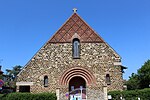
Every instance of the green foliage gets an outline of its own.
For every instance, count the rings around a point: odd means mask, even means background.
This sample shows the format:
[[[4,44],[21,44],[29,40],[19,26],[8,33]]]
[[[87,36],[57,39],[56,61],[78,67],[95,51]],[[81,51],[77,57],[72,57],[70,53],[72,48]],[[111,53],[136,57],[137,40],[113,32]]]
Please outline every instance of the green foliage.
[[[17,65],[15,66],[14,66],[12,70],[6,69],[7,75],[11,77],[13,78],[11,79],[15,79],[17,75],[21,70],[22,66],[18,65]]]
[[[139,88],[139,76],[137,74],[133,73],[132,74],[130,78],[129,76],[129,80],[125,83],[127,85],[127,89],[130,90],[134,90]]]
[[[16,79],[17,75],[21,70],[22,66],[18,65],[17,65],[15,66],[14,66],[12,70],[6,69],[6,75],[4,75],[6,80],[4,86],[13,88],[17,87],[15,86],[16,82]]]
[[[150,84],[150,60],[148,60],[148,61],[144,63],[144,64],[138,71],[139,78],[140,82],[140,88],[148,88]]]
[[[0,94],[0,99],[3,95],[4,94]]]
[[[122,94],[121,95],[121,91],[110,91],[108,94],[112,96],[113,100],[119,100]]]
[[[140,96],[141,100],[149,100],[150,98],[150,88],[146,88],[144,89],[138,91],[140,92],[138,92]]]
[[[147,89],[138,90],[134,90],[120,91],[110,91],[108,94],[112,96],[112,100],[120,100],[121,95],[125,100],[138,100],[138,96],[139,98],[140,96],[141,100],[149,100],[150,96],[150,88],[145,88]]]
[[[0,93],[5,94],[12,93],[14,91],[11,89],[2,89],[0,92]]]
[[[138,96],[139,96],[137,91],[136,90],[132,90],[130,91],[123,91],[122,93],[122,97],[126,99],[127,100],[137,100]]]
[[[133,90],[138,89],[148,88],[150,84],[150,60],[146,61],[148,62],[145,62],[143,66],[138,70],[137,74],[133,73],[132,74],[130,78],[129,76],[129,80],[125,83],[127,85],[127,89],[129,90]]]
[[[4,76],[0,75],[0,79],[4,78],[2,77]]]
[[[11,94],[4,95],[0,95],[1,100],[56,100],[57,99],[55,94],[53,93],[41,93],[37,94],[25,93],[9,93]]]

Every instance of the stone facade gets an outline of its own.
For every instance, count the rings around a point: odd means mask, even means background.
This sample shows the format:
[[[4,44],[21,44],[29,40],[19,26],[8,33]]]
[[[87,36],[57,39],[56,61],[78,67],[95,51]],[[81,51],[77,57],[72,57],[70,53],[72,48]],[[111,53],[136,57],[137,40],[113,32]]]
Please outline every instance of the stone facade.
[[[57,96],[59,96],[58,100],[59,99],[65,100],[65,96],[64,94],[68,92],[69,91],[68,87],[69,81],[72,77],[79,76],[85,79],[86,83],[87,92],[87,96],[88,100],[93,100],[89,98],[92,97],[92,91],[98,91],[102,93],[107,90],[103,87],[107,87],[108,91],[115,90],[122,90],[123,88],[123,82],[121,64],[121,59],[119,55],[105,42],[101,39],[100,38],[101,42],[92,42],[92,40],[87,42],[83,39],[83,43],[81,40],[80,47],[80,58],[76,59],[73,58],[72,42],[57,42],[52,39],[56,36],[54,35],[51,39],[51,40],[46,43],[34,56],[26,65],[23,69],[18,75],[17,80],[17,91],[19,91],[19,86],[29,85],[30,87],[30,92],[32,93],[47,92],[54,92],[58,91]],[[48,76],[48,86],[44,88],[44,76]],[[106,83],[106,74],[109,74],[111,82],[109,86]],[[78,37],[81,39],[80,34],[79,37],[77,33],[76,32],[70,37],[70,41],[72,37]],[[62,99],[63,97],[64,96],[64,99]],[[77,34],[76,36],[74,34]]]

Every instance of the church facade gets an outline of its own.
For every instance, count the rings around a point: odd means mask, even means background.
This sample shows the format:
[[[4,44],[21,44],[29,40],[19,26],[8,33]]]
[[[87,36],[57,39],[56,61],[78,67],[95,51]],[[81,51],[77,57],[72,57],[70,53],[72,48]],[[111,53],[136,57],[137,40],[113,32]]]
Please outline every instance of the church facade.
[[[62,26],[50,39],[29,61],[18,75],[17,80],[17,84],[16,82],[18,92],[29,92],[33,93],[48,92],[52,92],[56,93],[58,100],[74,100],[73,98],[79,98],[75,100],[79,100],[80,97],[83,100],[95,100],[98,98],[107,98],[107,92],[113,90],[123,90],[123,69],[121,63],[121,57],[116,53],[114,49],[109,46],[86,22],[75,12],[72,15]]]

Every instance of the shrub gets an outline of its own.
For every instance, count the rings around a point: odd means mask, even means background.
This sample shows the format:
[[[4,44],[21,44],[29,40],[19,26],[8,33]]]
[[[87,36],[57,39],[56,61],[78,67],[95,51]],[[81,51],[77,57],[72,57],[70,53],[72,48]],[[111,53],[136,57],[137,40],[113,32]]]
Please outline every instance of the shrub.
[[[119,100],[121,96],[121,91],[110,91],[108,94],[112,96],[113,100]]]
[[[0,94],[0,99],[3,95],[4,94]]]
[[[4,89],[0,92],[3,94],[13,93],[12,92],[14,91],[11,89]]]
[[[25,93],[9,93],[11,94],[6,94],[2,96],[1,95],[1,100],[56,100],[56,95],[53,93],[41,93],[37,94]]]
[[[146,89],[139,90],[139,93],[141,100],[149,100],[150,98],[150,88],[146,88]]]
[[[112,100],[120,100],[120,97],[122,97],[126,100],[138,100],[138,96],[139,98],[140,96],[141,100],[149,100],[150,96],[150,88],[145,88],[147,89],[137,90],[133,90],[119,91],[110,91],[108,94],[112,96]]]

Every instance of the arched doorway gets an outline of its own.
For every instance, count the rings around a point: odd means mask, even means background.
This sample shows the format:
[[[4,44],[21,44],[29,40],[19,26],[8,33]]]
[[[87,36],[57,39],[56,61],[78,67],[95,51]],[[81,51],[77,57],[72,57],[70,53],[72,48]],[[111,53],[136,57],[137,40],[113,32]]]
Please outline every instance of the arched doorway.
[[[81,67],[77,66],[79,67],[74,67],[70,68],[67,70],[60,76],[59,83],[60,86],[63,86],[63,88],[60,88],[64,90],[64,93],[63,90],[60,94],[60,97],[58,97],[62,100],[66,100],[64,99],[69,98],[69,100],[81,100],[81,98],[80,97],[75,99],[71,99],[73,98],[70,96],[75,96],[73,95],[77,96],[81,94],[80,86],[82,87],[83,85],[83,89],[82,93],[83,91],[82,98],[83,96],[82,100],[86,100],[87,98],[87,94],[89,94],[89,88],[87,92],[87,87],[91,85],[91,86],[96,85],[96,81],[95,77],[92,72],[86,69],[86,68]],[[71,92],[71,86],[75,86],[73,87],[72,88],[73,92],[72,90]],[[74,91],[73,89],[74,87]],[[76,85],[77,84],[79,85]]]
[[[73,77],[69,82],[69,100],[86,100],[86,80],[85,82],[84,78],[77,76]]]

